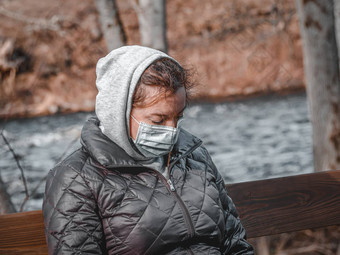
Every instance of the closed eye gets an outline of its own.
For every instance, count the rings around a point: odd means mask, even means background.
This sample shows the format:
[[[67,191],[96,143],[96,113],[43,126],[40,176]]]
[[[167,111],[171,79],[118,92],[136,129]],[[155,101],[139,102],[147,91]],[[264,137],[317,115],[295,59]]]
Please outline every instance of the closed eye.
[[[152,120],[150,120],[153,124],[157,125],[161,125],[165,123],[166,119],[163,115],[162,118],[162,119],[158,121],[150,119]],[[177,116],[176,120],[177,122],[183,119],[184,116],[182,115],[178,116]]]
[[[152,121],[153,124],[155,124],[159,125],[163,123],[164,121],[165,120],[162,120],[158,121]]]

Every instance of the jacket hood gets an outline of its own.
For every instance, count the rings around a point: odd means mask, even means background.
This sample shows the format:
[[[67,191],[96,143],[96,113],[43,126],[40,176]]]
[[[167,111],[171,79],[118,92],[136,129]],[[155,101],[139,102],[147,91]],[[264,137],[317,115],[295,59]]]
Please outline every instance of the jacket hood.
[[[142,160],[147,159],[138,151],[130,137],[129,125],[129,121],[133,96],[135,88],[141,76],[148,66],[158,59],[163,58],[169,58],[176,61],[163,52],[150,48],[139,46],[125,46],[112,51],[106,56],[99,60],[96,67],[96,73],[97,77],[96,82],[98,93],[96,98],[95,111],[100,123],[100,128],[103,134],[125,151],[131,157],[138,160]]]

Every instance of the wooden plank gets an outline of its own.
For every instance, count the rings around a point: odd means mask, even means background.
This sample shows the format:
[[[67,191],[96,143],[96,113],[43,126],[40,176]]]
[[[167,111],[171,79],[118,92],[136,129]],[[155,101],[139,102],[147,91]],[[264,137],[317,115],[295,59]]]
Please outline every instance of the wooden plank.
[[[322,227],[340,224],[340,171],[329,171],[323,172],[287,177],[264,180],[226,185],[229,193],[237,207],[242,222],[247,231],[248,238],[301,230],[304,229]],[[41,211],[34,211],[30,212],[18,213],[4,215],[0,215],[0,254],[47,254],[47,248],[44,233],[43,215]]]
[[[8,214],[0,216],[0,254],[47,254],[47,247],[44,235],[44,227],[42,211],[40,210],[38,211],[34,211],[19,213]]]
[[[7,255],[47,255],[48,253],[47,247],[46,245],[44,246],[34,246],[28,247],[22,248],[24,247],[18,248],[4,249],[0,248],[0,254]]]
[[[227,189],[237,208],[242,222],[247,232],[248,238],[256,237],[313,228],[323,227],[340,224],[340,171],[326,171],[317,173],[255,181],[227,185]]]

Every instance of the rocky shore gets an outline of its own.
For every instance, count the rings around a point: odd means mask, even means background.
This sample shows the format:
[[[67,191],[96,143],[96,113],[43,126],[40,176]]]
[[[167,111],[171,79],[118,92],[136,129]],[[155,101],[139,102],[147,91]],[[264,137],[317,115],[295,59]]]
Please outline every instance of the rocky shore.
[[[235,0],[226,2],[222,0],[206,1],[191,0],[187,1],[168,1],[167,14],[169,53],[186,66],[197,71],[195,77],[199,84],[193,100],[217,101],[230,100],[271,93],[293,93],[304,89],[301,41],[294,1],[250,1],[242,2]],[[93,0],[75,1],[50,1],[28,0],[23,5],[21,1],[3,1],[0,7],[0,78],[1,82],[0,93],[0,118],[28,117],[62,113],[93,110],[96,92],[95,83],[95,65],[98,59],[107,53],[105,43],[101,32],[96,9]],[[129,1],[117,0],[127,38],[127,44],[140,44],[136,12]]]

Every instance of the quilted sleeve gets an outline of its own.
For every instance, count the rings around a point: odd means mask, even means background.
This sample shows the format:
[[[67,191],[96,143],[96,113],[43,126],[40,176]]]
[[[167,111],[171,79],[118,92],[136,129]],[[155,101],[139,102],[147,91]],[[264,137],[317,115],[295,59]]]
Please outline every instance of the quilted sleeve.
[[[88,186],[85,180],[81,175],[81,171],[67,165],[59,164],[49,172],[47,179],[43,204],[43,212],[45,227],[45,234],[48,246],[48,254],[103,254],[105,250],[105,244],[103,238],[103,234],[101,222],[95,200],[92,192]]]
[[[222,253],[226,255],[253,255],[254,251],[253,247],[246,241],[246,234],[239,217],[235,206],[232,200],[228,195],[223,179],[218,171],[209,154],[207,150],[204,148],[208,162],[212,168],[216,177],[216,183],[219,189],[220,197],[223,207],[225,215],[226,229],[222,250]]]

